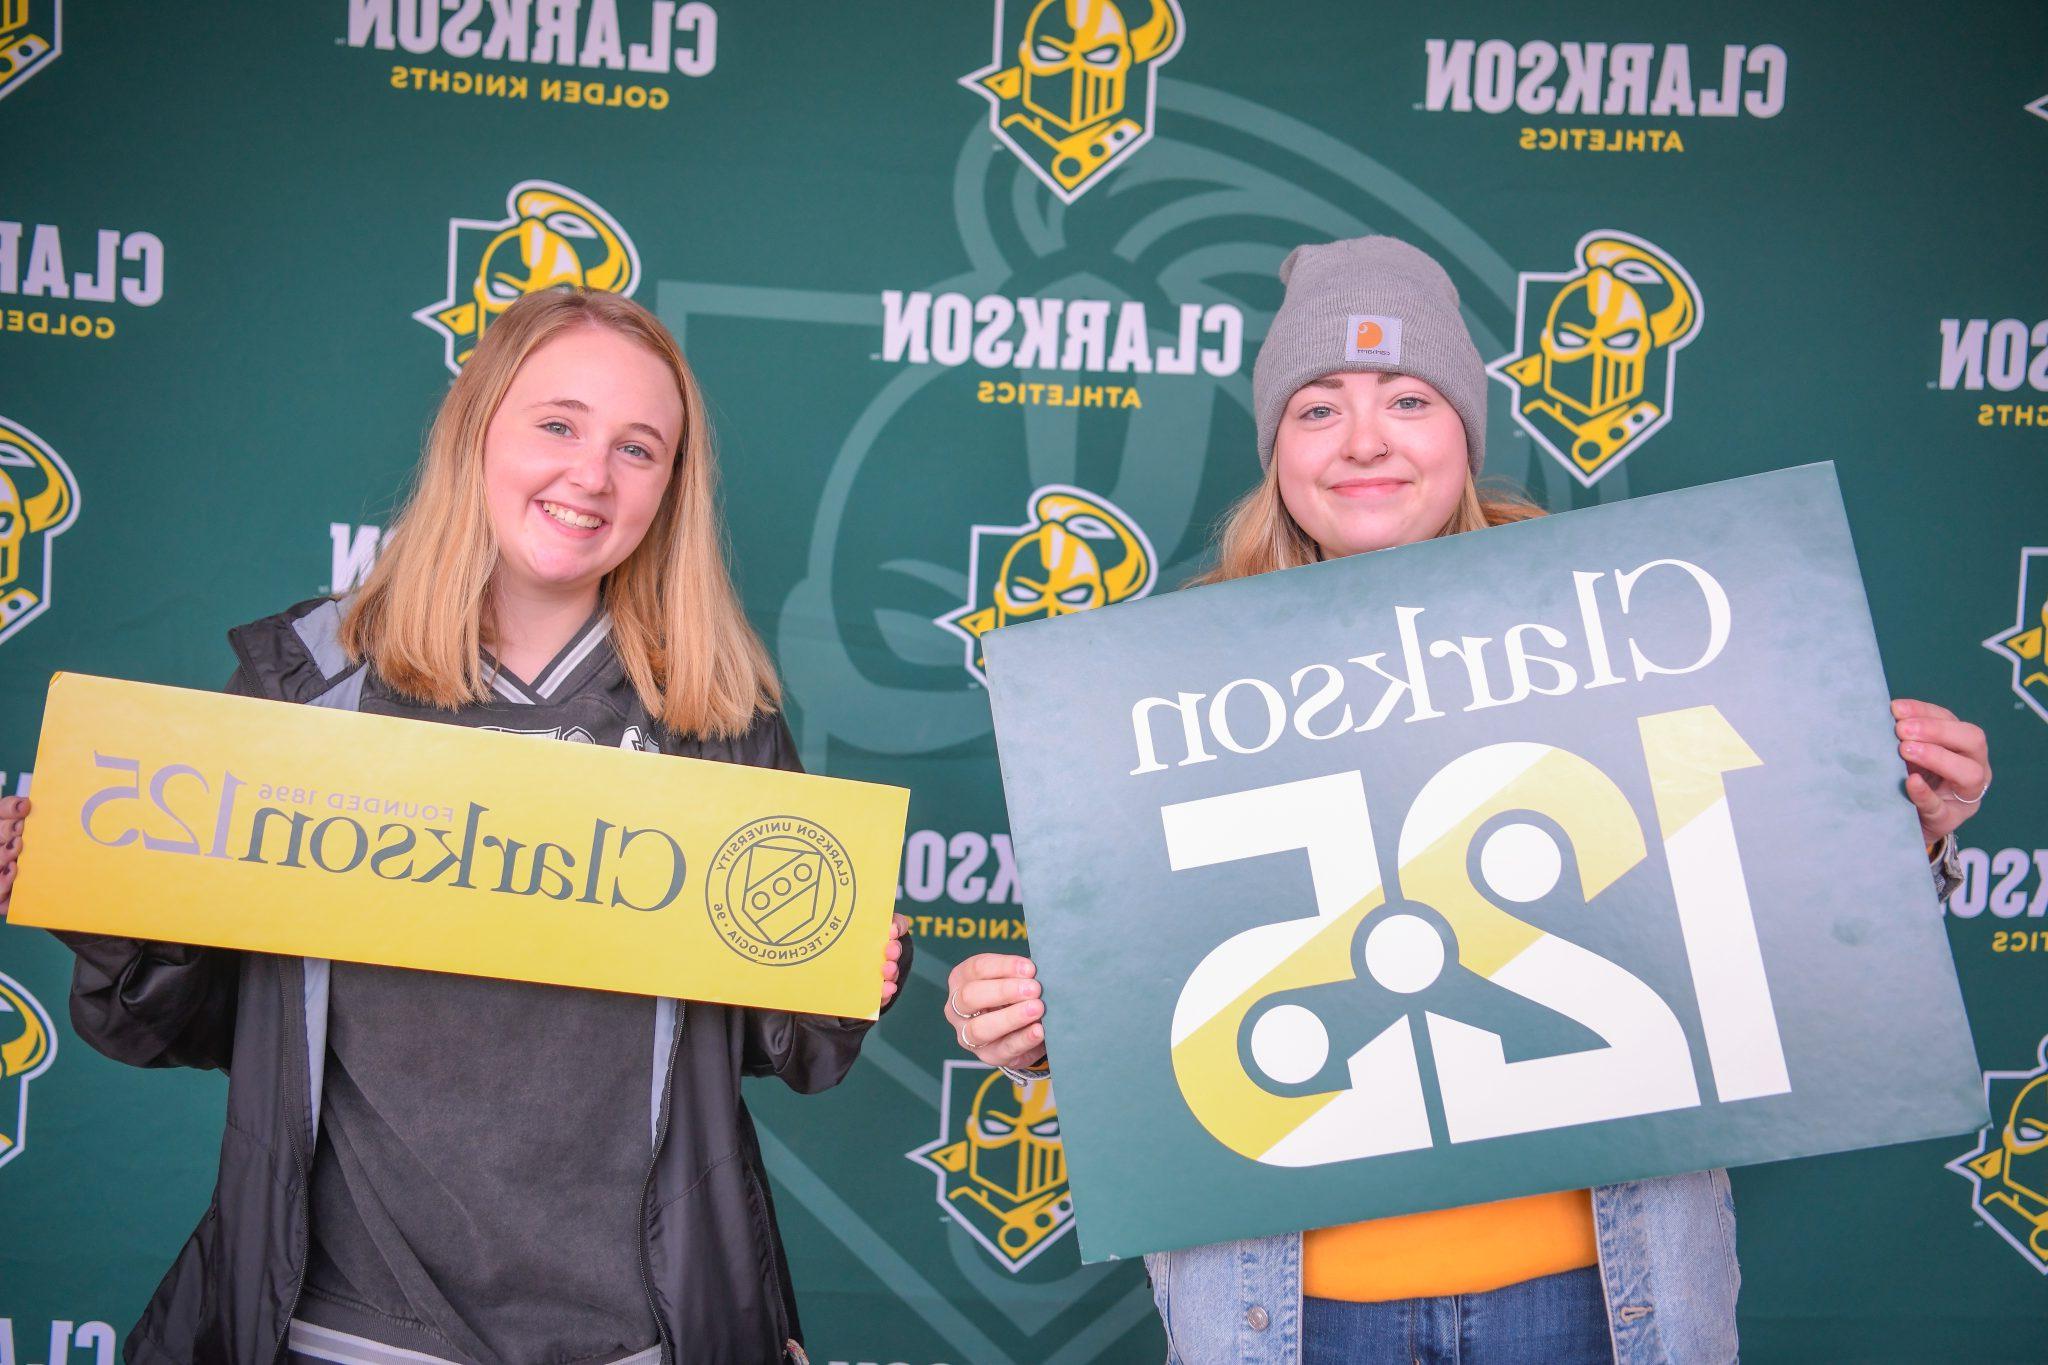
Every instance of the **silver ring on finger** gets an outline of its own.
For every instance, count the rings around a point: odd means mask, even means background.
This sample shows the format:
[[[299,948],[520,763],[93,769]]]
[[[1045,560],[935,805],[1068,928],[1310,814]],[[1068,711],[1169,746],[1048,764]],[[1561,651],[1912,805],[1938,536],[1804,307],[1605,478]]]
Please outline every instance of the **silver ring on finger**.
[[[1985,782],[1975,797],[1965,797],[1952,790],[1943,793],[1943,798],[1972,807],[1979,805],[1989,789],[1990,780],[1988,776]]]
[[[968,1012],[961,1009],[958,1005],[953,993],[949,992],[947,1003],[955,1016],[963,1021],[980,1017],[985,1011]]]

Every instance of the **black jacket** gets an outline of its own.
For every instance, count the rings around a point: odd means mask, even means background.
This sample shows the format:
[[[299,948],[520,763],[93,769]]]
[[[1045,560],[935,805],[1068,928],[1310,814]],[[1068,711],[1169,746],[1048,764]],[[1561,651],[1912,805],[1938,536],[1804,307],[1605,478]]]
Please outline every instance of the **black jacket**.
[[[280,1358],[308,1259],[308,1177],[313,1155],[312,1039],[324,1039],[324,998],[302,958],[65,934],[77,957],[71,1004],[76,1033],[106,1056],[134,1065],[220,1068],[231,1076],[214,1200],[125,1344],[125,1360],[150,1365],[271,1365]],[[802,1359],[800,1327],[755,1131],[739,1091],[742,1076],[774,1074],[802,1094],[827,1089],[850,1069],[869,1023],[683,1001],[678,1005],[664,1088],[666,1102],[651,1154],[643,1200],[643,1274],[667,1362],[744,1365]],[[230,632],[241,665],[230,690],[278,700],[356,708],[366,670],[349,668],[332,642],[338,607],[324,598]],[[663,738],[664,752],[799,771],[785,724],[771,715],[734,741]]]

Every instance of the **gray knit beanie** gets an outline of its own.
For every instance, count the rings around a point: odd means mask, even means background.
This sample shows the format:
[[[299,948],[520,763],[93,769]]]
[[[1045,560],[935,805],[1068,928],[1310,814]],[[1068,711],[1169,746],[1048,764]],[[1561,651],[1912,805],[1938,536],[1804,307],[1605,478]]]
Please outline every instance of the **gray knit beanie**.
[[[1416,247],[1391,237],[1375,236],[1298,247],[1285,259],[1278,274],[1287,290],[1254,363],[1253,392],[1261,464],[1270,467],[1277,429],[1287,401],[1304,383],[1337,372],[1378,371],[1411,374],[1431,384],[1448,400],[1465,425],[1470,468],[1476,478],[1483,465],[1487,388],[1483,364],[1460,314],[1457,290],[1440,264]]]

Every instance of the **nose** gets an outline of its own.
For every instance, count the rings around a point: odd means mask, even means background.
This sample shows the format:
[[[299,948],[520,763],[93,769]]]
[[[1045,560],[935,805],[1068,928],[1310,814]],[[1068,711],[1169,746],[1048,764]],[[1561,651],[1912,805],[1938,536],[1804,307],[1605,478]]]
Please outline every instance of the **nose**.
[[[608,491],[611,481],[610,450],[600,443],[592,442],[580,447],[564,472],[567,482],[581,491],[596,493]]]
[[[1369,411],[1351,414],[1345,433],[1342,449],[1345,458],[1360,464],[1371,463],[1389,452],[1390,446],[1383,428],[1376,415]]]

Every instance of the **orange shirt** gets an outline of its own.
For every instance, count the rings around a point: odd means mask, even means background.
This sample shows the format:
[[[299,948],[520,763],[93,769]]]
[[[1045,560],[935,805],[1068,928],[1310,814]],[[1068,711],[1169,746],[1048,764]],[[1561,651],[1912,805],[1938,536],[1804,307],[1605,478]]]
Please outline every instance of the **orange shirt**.
[[[1598,1264],[1597,1243],[1589,1190],[1577,1190],[1373,1220],[1305,1233],[1303,1291],[1308,1296],[1357,1302],[1374,1302],[1486,1292],[1537,1277]]]

